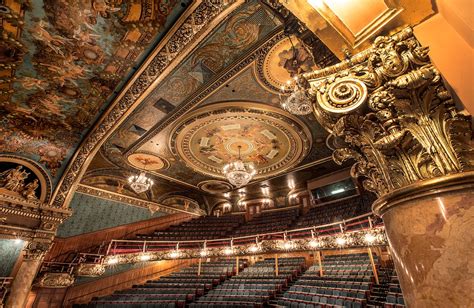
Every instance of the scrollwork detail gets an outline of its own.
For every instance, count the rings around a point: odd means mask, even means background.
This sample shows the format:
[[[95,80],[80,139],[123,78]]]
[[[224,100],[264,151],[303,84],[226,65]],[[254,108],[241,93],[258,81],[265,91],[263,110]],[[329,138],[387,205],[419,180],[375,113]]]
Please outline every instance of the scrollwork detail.
[[[414,36],[411,28],[407,28],[396,34],[377,38],[371,48],[334,67],[302,75],[310,85],[309,93],[313,98],[315,115],[324,127],[345,144],[344,148],[335,149],[333,156],[336,163],[341,164],[350,158],[357,161],[352,168],[352,176],[364,178],[362,185],[380,196],[397,189],[421,180],[462,172],[474,169],[474,150],[471,117],[459,113],[438,71],[431,63],[428,57],[428,48],[421,46]],[[363,85],[356,89],[354,85]]]

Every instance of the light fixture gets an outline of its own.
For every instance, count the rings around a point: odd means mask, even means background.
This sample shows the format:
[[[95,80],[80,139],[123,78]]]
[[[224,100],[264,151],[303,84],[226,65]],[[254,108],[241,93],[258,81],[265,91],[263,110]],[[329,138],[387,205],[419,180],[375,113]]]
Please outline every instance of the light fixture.
[[[142,193],[150,189],[151,187],[154,183],[151,179],[147,177],[144,171],[141,171],[139,175],[133,175],[128,178],[128,181],[131,188],[138,194]]]
[[[113,258],[108,258],[106,262],[109,265],[113,265],[118,264],[119,261],[117,257],[111,257]]]
[[[319,240],[315,238],[315,230],[311,230],[311,239],[308,243],[308,246],[313,249],[318,248],[322,246],[322,244]]]
[[[346,239],[342,237],[338,237],[337,239],[336,237],[336,244],[340,246],[344,246],[347,241]]]
[[[337,189],[336,189],[332,191],[331,190],[331,195],[338,194],[343,192],[346,190],[343,188],[339,188]]]
[[[22,239],[16,238],[14,241],[15,244],[18,245],[22,244],[23,242],[23,240]]]
[[[204,257],[208,256],[209,252],[207,249],[207,241],[204,241],[203,248],[200,252],[200,256],[203,257]]]
[[[233,239],[231,239],[230,246],[225,248],[223,252],[226,255],[232,255],[234,252],[233,243]]]
[[[311,101],[306,92],[301,82],[302,80],[296,76],[289,80],[281,87],[280,100],[281,107],[291,113],[297,115],[306,115],[312,113],[312,106]],[[292,40],[288,34],[288,38],[290,42],[292,47],[293,59],[291,59],[294,63],[298,63],[297,54],[298,54]]]
[[[245,185],[249,183],[253,177],[257,172],[253,164],[251,163],[244,163],[241,158],[241,147],[239,144],[238,149],[238,159],[230,162],[226,164],[223,168],[223,173],[227,179],[232,185],[236,187],[240,187]]]
[[[294,248],[295,247],[295,243],[292,241],[287,239],[287,235],[285,231],[283,241],[280,245],[281,248],[285,250],[290,250]]]
[[[179,241],[176,245],[176,249],[170,252],[169,255],[170,258],[174,259],[178,258],[182,255],[179,249]]]
[[[258,238],[257,236],[256,241],[256,243],[252,245],[248,248],[248,251],[251,253],[255,253],[261,250],[261,243],[259,243]]]
[[[322,244],[318,241],[314,239],[308,242],[308,246],[311,248],[319,248],[321,245]]]
[[[371,232],[365,234],[364,239],[366,243],[371,244],[376,240],[376,238]]]
[[[141,254],[139,257],[140,261],[145,261],[143,262],[148,261],[152,258],[151,257],[149,254]]]

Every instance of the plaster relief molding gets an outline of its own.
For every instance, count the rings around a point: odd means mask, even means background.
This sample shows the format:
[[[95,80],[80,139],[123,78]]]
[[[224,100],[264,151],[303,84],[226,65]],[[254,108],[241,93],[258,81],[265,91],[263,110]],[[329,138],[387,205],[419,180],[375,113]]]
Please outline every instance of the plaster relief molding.
[[[357,160],[351,170],[352,177],[361,177],[365,188],[381,196],[412,184],[425,180],[474,170],[474,149],[471,117],[457,112],[453,99],[444,85],[441,75],[428,58],[428,48],[421,46],[414,36],[411,28],[406,28],[391,36],[378,37],[370,48],[337,65],[319,71],[303,74],[299,82],[299,91],[305,91],[314,100],[314,113],[319,122],[336,137],[338,145],[333,152],[333,158],[339,165],[349,159]]]
[[[81,184],[80,183],[77,187],[77,192],[104,199],[109,200],[125,203],[129,205],[136,206],[149,209],[153,213],[158,211],[163,212],[170,214],[177,213],[184,213],[196,216],[201,216],[194,212],[187,211],[175,208],[158,203],[127,196],[105,190]]]
[[[98,277],[104,274],[106,269],[104,265],[101,263],[79,263],[75,270],[75,274],[78,276],[89,277]]]
[[[74,278],[71,274],[67,273],[46,272],[39,278],[37,283],[35,284],[39,287],[46,288],[66,288],[74,284],[75,279]]]
[[[36,229],[31,229],[14,226],[10,226],[3,224],[0,227],[0,235],[5,238],[17,239],[21,239],[27,241],[33,240],[37,240],[52,241],[55,236],[55,231],[47,231]]]
[[[42,241],[35,240],[28,242],[28,243],[23,250],[24,254],[24,259],[29,260],[42,260],[52,245],[52,243],[48,241]]]
[[[97,125],[89,132],[72,158],[63,175],[53,196],[51,204],[55,207],[64,207],[68,205],[74,191],[91,160],[102,144],[110,135],[140,103],[149,93],[180,61],[196,44],[224,18],[244,1],[242,0],[204,0],[195,2],[157,47],[153,53],[142,67],[127,85],[121,93],[99,120]]]

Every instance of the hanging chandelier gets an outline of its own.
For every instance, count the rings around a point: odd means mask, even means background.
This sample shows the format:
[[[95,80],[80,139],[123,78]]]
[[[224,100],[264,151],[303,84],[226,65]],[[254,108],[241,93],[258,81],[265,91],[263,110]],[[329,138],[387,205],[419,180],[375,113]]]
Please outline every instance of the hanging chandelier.
[[[305,89],[299,86],[297,76],[292,80],[288,81],[286,85],[281,87],[280,99],[280,103],[283,109],[295,115],[306,115],[312,113],[312,106],[311,101],[306,93]]]
[[[299,80],[296,75],[294,78],[287,81],[281,88],[280,95],[279,93],[281,107],[292,114],[297,115],[306,115],[312,113],[312,105],[310,99],[306,93],[305,89],[300,81],[305,81],[303,80]],[[289,40],[291,44],[292,54],[292,62],[296,65],[298,65],[298,53],[289,34],[287,34]]]
[[[238,159],[227,164],[223,168],[223,173],[227,179],[232,185],[236,187],[240,187],[245,185],[249,183],[253,177],[257,173],[256,169],[252,163],[244,163],[241,158],[241,147],[239,144],[238,149]]]
[[[146,176],[145,171],[141,171],[139,175],[133,175],[128,178],[128,181],[131,188],[138,194],[142,193],[150,189],[153,184],[154,184],[153,180],[152,180]],[[146,167],[147,161],[145,161],[144,168],[142,168],[146,170]]]

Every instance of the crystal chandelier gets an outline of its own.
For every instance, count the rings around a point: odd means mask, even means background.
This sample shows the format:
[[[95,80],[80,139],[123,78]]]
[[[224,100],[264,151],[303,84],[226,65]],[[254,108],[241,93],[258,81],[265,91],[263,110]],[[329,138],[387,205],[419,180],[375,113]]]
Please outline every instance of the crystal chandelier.
[[[238,159],[227,164],[223,168],[223,173],[229,182],[236,187],[240,187],[248,184],[253,177],[257,172],[253,164],[251,163],[245,163],[241,160],[241,156],[240,152],[242,147],[239,144],[238,149],[239,153]]]
[[[306,115],[312,113],[312,106],[311,101],[306,92],[304,88],[299,85],[298,81],[298,77],[294,77],[293,81],[288,81],[287,84],[281,87],[280,100],[281,107],[286,110],[292,114],[299,115]]]
[[[134,175],[129,177],[128,180],[130,187],[138,194],[142,193],[146,191],[151,188],[151,186],[155,183],[151,179],[147,177],[144,171],[141,171],[139,175]]]

